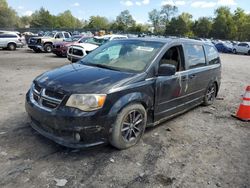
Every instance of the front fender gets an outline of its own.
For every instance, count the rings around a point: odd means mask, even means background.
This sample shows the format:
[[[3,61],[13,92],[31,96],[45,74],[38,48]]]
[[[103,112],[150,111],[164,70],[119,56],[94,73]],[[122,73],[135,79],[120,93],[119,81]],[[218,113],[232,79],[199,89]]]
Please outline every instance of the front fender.
[[[153,97],[151,97],[148,95],[144,93],[136,92],[132,92],[134,93],[129,93],[123,96],[116,101],[112,107],[109,112],[109,116],[115,116],[126,106],[132,103],[139,103],[143,105],[146,110],[146,111],[151,108],[152,108],[153,104]]]

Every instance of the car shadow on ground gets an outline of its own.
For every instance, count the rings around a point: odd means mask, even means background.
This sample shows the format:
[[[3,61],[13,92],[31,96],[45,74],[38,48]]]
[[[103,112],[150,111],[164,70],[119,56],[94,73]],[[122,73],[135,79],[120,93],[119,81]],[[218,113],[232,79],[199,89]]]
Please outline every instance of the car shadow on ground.
[[[17,151],[18,158],[24,160],[26,159],[37,160],[56,154],[58,158],[64,160],[66,156],[66,158],[71,159],[71,157],[87,158],[91,156],[95,156],[99,154],[106,153],[111,153],[119,151],[111,146],[107,144],[88,148],[80,149],[74,149],[65,147],[58,144],[52,141],[41,135],[37,132],[31,128],[28,118],[25,118],[28,120],[18,122],[10,128],[7,126],[11,120],[8,120],[3,123],[4,127],[0,127],[0,142],[3,147],[1,148],[8,153],[12,153],[12,151]],[[72,155],[67,155],[70,153]]]

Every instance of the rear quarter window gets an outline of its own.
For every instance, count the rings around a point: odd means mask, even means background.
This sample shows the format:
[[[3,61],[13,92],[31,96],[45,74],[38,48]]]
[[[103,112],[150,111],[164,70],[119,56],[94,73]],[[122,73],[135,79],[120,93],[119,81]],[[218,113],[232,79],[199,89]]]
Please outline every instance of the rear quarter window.
[[[217,51],[214,46],[206,45],[205,44],[205,49],[207,56],[207,60],[209,65],[216,64],[217,64],[221,61],[219,61],[219,56]]]
[[[0,38],[17,38],[17,36],[13,34],[0,34]]]
[[[185,49],[187,60],[189,70],[190,69],[205,66],[206,64],[205,55],[204,50],[202,45],[196,44],[185,44]]]

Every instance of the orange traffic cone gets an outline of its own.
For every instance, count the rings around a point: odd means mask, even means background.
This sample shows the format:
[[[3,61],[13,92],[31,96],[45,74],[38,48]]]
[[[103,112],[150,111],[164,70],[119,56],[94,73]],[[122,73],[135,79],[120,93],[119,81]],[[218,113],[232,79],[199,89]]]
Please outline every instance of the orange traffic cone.
[[[236,115],[236,119],[237,118],[244,121],[250,121],[250,86],[247,86],[245,94],[244,94],[242,103],[241,103],[237,113]]]

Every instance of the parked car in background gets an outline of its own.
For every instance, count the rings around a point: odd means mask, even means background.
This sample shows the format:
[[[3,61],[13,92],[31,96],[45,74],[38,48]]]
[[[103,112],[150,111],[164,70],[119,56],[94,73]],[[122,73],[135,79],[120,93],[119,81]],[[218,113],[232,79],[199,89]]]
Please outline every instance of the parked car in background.
[[[90,52],[92,51],[101,45],[109,41],[120,39],[127,39],[128,37],[124,35],[105,35],[103,36],[98,36],[91,38],[87,39],[84,43],[80,43],[72,45],[68,48],[67,57],[69,61],[74,62],[75,62],[81,59]]]
[[[64,32],[48,32],[42,37],[31,37],[28,42],[28,47],[34,51],[37,52],[42,52],[40,51],[48,52],[46,53],[52,52],[53,47],[53,43],[58,42],[62,42],[63,40],[71,37],[70,33],[66,32],[62,31]]]
[[[236,53],[246,54],[250,55],[250,42],[242,42],[234,46],[233,51],[233,53],[238,54]]]
[[[91,37],[84,37],[81,35],[74,35],[76,36],[72,36],[71,38],[66,39],[65,38],[63,42],[57,42],[53,44],[53,47],[52,52],[58,56],[61,57],[66,57],[67,55],[68,47],[74,44],[83,43]]]
[[[220,86],[221,74],[221,67],[220,58],[217,51],[213,45],[198,41],[187,39],[148,39],[143,38],[137,39],[113,40],[101,46],[86,56],[80,61],[42,74],[35,79],[26,95],[26,110],[30,118],[32,127],[42,135],[64,146],[75,148],[83,148],[108,143],[119,149],[125,149],[137,144],[143,135],[147,126],[155,126],[166,120],[174,117],[201,104],[210,105],[215,101]]]
[[[12,50],[16,50],[16,48],[21,47],[25,46],[24,45],[20,36],[14,32],[3,32],[1,33],[0,34],[0,48]]]
[[[226,43],[224,43],[220,42],[220,43],[215,44],[216,49],[217,47],[218,52],[228,53],[232,53],[233,51],[232,46]]]

